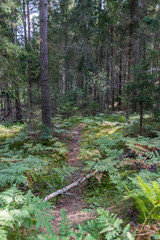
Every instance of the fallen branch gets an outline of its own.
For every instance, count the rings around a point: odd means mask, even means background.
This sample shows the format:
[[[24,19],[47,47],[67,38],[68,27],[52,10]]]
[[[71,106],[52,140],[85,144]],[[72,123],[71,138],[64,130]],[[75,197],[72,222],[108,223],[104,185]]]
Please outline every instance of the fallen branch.
[[[77,186],[93,176],[94,176],[100,171],[96,170],[98,171],[95,171],[86,175],[87,176],[82,177],[73,183],[61,189],[57,190],[57,191],[52,193],[44,198],[44,201],[47,201],[55,197],[57,197],[57,196],[65,193],[72,188]]]

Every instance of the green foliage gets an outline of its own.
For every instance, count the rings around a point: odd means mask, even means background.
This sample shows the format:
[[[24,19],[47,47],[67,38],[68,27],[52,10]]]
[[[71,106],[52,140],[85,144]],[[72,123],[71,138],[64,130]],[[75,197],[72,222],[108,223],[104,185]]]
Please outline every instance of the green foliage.
[[[32,154],[36,153],[40,153],[44,152],[45,154],[45,152],[53,150],[53,147],[49,146],[44,146],[43,144],[39,143],[36,144],[32,143],[28,143],[30,144],[25,144],[24,148],[28,150],[28,152]]]
[[[160,120],[160,110],[157,110],[157,109],[153,111],[153,119],[157,121],[158,123]]]
[[[70,134],[70,132],[68,130],[64,129],[64,128],[65,127],[59,124],[54,124],[54,132],[60,134]],[[63,127],[63,128],[62,128],[62,127]]]
[[[58,104],[58,109],[57,107],[58,112],[63,118],[67,118],[72,116],[75,115],[75,114],[79,108],[78,103],[77,105],[78,95],[79,95],[77,90],[79,89],[77,89],[72,88],[74,89],[69,91],[68,91],[66,95],[65,95],[59,99]]]
[[[137,177],[138,175],[144,181],[152,181],[156,179],[159,182],[158,176],[159,172],[159,144],[160,140],[158,132],[156,138],[149,138],[143,137],[131,138],[127,136],[122,128],[125,124],[123,115],[116,115],[112,117],[103,115],[85,118],[83,117],[74,117],[63,120],[57,117],[53,120],[55,129],[58,130],[58,136],[69,136],[73,133],[67,129],[77,124],[82,123],[84,127],[81,143],[81,155],[85,162],[85,169],[100,170],[100,174],[97,174],[95,178],[91,178],[86,187],[86,191],[85,195],[90,199],[86,201],[94,207],[106,207],[115,206],[116,210],[120,211],[117,207],[124,206],[124,202],[121,201],[126,185],[131,194],[135,187],[138,198],[146,203],[142,205],[144,209],[141,214],[141,219],[145,220],[144,217],[144,210],[146,217],[149,212],[152,212],[146,221],[157,220],[156,213],[160,210],[157,206],[157,211],[152,211],[154,206],[149,198],[150,194],[152,199],[157,193],[153,194],[150,190],[146,198],[140,187]],[[43,191],[42,197],[44,196],[46,187],[51,187],[53,178],[55,187],[61,188],[63,184],[71,183],[69,179],[76,168],[67,168],[64,162],[67,152],[66,145],[57,138],[53,138],[37,142],[36,139],[30,139],[26,134],[18,134],[2,143],[0,150],[1,163],[0,164],[0,181],[2,190],[15,184],[21,189],[27,181],[29,187],[37,194]],[[104,210],[99,210],[97,218],[86,222],[85,224],[80,224],[77,231],[71,227],[67,218],[65,211],[62,211],[62,220],[60,226],[60,236],[53,233],[50,225],[45,225],[49,220],[48,214],[44,213],[42,218],[39,214],[41,211],[35,214],[31,212],[31,217],[33,221],[31,221],[27,212],[18,213],[21,217],[15,216],[20,223],[13,223],[10,216],[6,215],[6,221],[2,236],[10,235],[14,239],[17,229],[20,228],[20,234],[24,236],[18,238],[43,239],[43,240],[52,239],[69,239],[72,237],[77,240],[104,239],[135,239],[130,232],[130,227],[125,225],[122,220]],[[2,192],[1,202],[3,203],[3,210],[8,206],[21,211],[21,207],[25,206],[26,197],[28,193],[25,195],[15,190],[15,194]],[[40,226],[47,229],[48,234],[41,234],[37,235],[37,230]],[[157,165],[155,171],[150,171],[153,164]],[[37,201],[32,195],[31,203],[35,206],[33,202]],[[15,226],[14,231],[11,231],[10,224]],[[25,226],[32,226],[32,232]],[[134,152],[133,156],[127,155],[129,152]],[[158,192],[159,188],[154,185],[151,190],[155,187]],[[52,170],[52,175],[48,174]],[[149,188],[145,186],[147,192]],[[25,187],[25,192],[29,189]],[[29,225],[25,222],[29,220]],[[39,222],[36,218],[41,219]],[[106,204],[103,200],[106,199]],[[26,220],[23,220],[23,215]],[[138,209],[140,208],[137,203]],[[17,200],[22,197],[19,201]]]
[[[67,218],[66,211],[63,209],[62,208],[61,215],[61,221],[59,226],[59,230],[60,234],[59,235],[60,239],[64,240],[62,239],[67,240],[67,239],[69,240],[72,234],[71,227]]]
[[[86,107],[84,113],[86,114],[84,115],[88,115],[91,116],[89,115],[94,115],[98,112],[98,108],[99,106],[97,102],[96,101],[92,101],[88,103]]]
[[[149,106],[152,102],[152,96],[150,90],[154,91],[154,88],[152,80],[153,76],[147,71],[149,66],[145,63],[144,62],[140,64],[141,65],[135,67],[134,72],[135,77],[134,81],[130,81],[127,86],[127,90],[129,94],[133,94],[133,98],[136,102],[140,103],[144,103],[147,107],[147,105]],[[134,88],[134,92],[133,90]]]
[[[32,234],[37,234],[37,230],[41,227],[46,227],[46,228],[49,234],[50,233],[52,229],[52,225],[51,225],[50,221],[53,217],[52,218],[50,214],[46,214],[46,212],[50,210],[50,206],[49,203],[41,201],[38,197],[36,198],[29,192],[25,195],[19,190],[14,186],[12,188],[8,189],[0,194],[1,205],[0,208],[0,226],[1,228],[0,233],[1,237],[0,239],[3,240],[7,238],[8,240],[15,239],[26,239],[26,234],[24,230],[27,229],[33,228],[32,230]],[[34,231],[34,227],[35,225],[35,229]]]
[[[4,124],[6,125],[2,124],[4,125],[0,125],[0,139],[6,140],[4,139],[9,138],[16,136],[14,135],[17,134],[23,129],[23,125],[21,124],[8,125]]]
[[[125,192],[125,186],[132,191],[134,189],[138,188],[137,176],[141,177],[145,181],[152,181],[158,179],[159,175],[159,143],[160,145],[159,137],[153,138],[140,137],[132,138],[126,136],[126,131],[121,130],[128,124],[123,124],[123,117],[121,118],[114,116],[113,120],[117,122],[112,122],[108,121],[108,117],[103,115],[102,117],[86,118],[82,120],[86,125],[83,131],[83,138],[81,142],[81,154],[85,159],[86,169],[88,170],[94,166],[94,170],[99,170],[103,173],[96,176],[96,180],[91,178],[85,192],[85,200],[94,207],[97,206],[110,206],[111,202],[115,204],[117,209],[124,205],[124,204],[121,200]],[[103,202],[106,197],[107,202]]]
[[[155,115],[151,116],[152,115],[148,113],[148,114],[146,113],[143,118],[144,118],[143,136],[145,137],[149,137],[154,138],[157,136],[157,131],[159,128],[159,124],[154,116]],[[131,137],[135,137],[139,136],[140,127],[139,124],[139,116],[135,115],[132,115],[130,119],[123,127],[123,128],[125,135],[127,135]]]
[[[89,220],[84,223],[80,224],[77,226],[78,230],[77,232],[75,228],[71,229],[65,210],[63,209],[61,213],[61,217],[62,219],[59,228],[59,237],[54,234],[49,237],[44,238],[44,236],[39,236],[38,240],[39,239],[46,240],[54,239],[56,240],[60,239],[67,240],[72,239],[69,237],[75,237],[76,240],[95,240],[99,239],[99,240],[103,239],[112,240],[133,240],[135,239],[133,234],[131,234],[130,230],[130,226],[129,224],[125,226],[122,219],[117,218],[117,216],[113,214],[109,214],[109,211],[102,209],[97,210],[98,216],[97,218],[93,220]]]
[[[24,159],[20,158],[16,159],[8,159],[8,162],[6,158],[4,159],[3,160],[4,164],[1,164],[0,169],[0,185],[4,187],[5,186],[8,184],[9,184],[13,185],[14,183],[19,184],[24,184],[27,180],[27,183],[29,179],[27,179],[26,170],[27,172],[29,171],[32,176],[33,172],[35,176],[37,173],[37,175],[44,174],[45,168],[44,168],[47,164],[47,162],[37,157],[32,156],[28,156],[28,157]]]
[[[41,128],[41,132],[40,139],[43,140],[47,140],[51,138],[52,138],[52,130],[47,127],[46,125],[42,125]]]
[[[148,183],[146,183],[139,177],[138,176],[138,180],[140,188],[132,191],[128,191],[127,197],[125,198],[131,198],[135,199],[136,203],[136,205],[140,213],[140,218],[145,224],[149,221],[154,220],[159,221],[160,217],[159,215],[160,207],[160,186],[158,182],[154,181],[153,180],[152,185]]]
[[[134,238],[132,234],[130,232],[130,226],[129,224],[123,228],[122,226],[123,222],[123,220],[116,217],[117,216],[113,214],[109,215],[109,211],[104,210],[102,209],[103,210],[98,210],[98,214],[99,214],[97,221],[98,219],[98,225],[101,230],[100,233],[104,235],[105,239],[110,240],[114,239],[119,240],[119,239],[126,240],[126,239],[130,240],[134,240]]]
[[[58,113],[65,117],[67,117],[67,118],[75,114],[78,109],[78,108],[79,107],[75,106],[75,102],[73,101],[69,101],[65,103],[59,104],[58,109]]]
[[[12,136],[12,138],[8,138],[4,141],[0,147],[1,164],[0,165],[0,184],[3,188],[9,185],[10,186],[16,183],[17,184],[22,186],[27,184],[29,187],[33,187],[34,183],[40,179],[43,177],[45,180],[47,177],[47,170],[54,162],[58,166],[62,165],[63,160],[66,156],[67,150],[65,144],[61,143],[57,138],[43,141],[39,143],[35,142],[31,142],[28,136],[24,132],[16,134],[16,128],[15,130],[15,136]],[[5,134],[7,135],[10,130],[8,129]],[[61,179],[58,176],[57,178]]]

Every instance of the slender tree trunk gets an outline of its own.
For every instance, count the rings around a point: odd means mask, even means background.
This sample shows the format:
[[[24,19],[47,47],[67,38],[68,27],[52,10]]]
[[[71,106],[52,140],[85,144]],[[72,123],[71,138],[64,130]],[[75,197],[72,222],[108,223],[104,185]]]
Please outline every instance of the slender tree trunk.
[[[64,62],[63,73],[62,80],[63,78],[62,87],[62,93],[63,95],[66,94],[66,93],[68,89],[68,74],[69,66],[67,58],[67,54],[68,40],[68,31],[66,26],[64,29]]]
[[[21,121],[22,119],[22,112],[20,98],[19,88],[18,85],[15,89],[15,94],[16,98],[15,99],[16,113],[16,119],[17,121]]]
[[[3,101],[1,97],[0,106],[0,122],[2,120],[3,116]]]
[[[134,64],[136,67],[139,63],[139,52],[140,48],[139,50],[140,46],[140,31],[139,26],[140,22],[140,18],[139,14],[140,16],[139,6],[139,2],[136,1],[135,6],[135,24],[136,28],[135,33],[134,51],[135,53],[134,60]],[[136,94],[136,90],[135,89],[134,94],[132,106],[132,111],[133,113],[137,111],[137,103],[135,99]]]
[[[143,100],[141,100],[140,105],[140,135],[144,134],[143,133],[143,116],[144,111],[143,107],[144,109],[144,104]],[[144,37],[143,45],[144,43],[143,48],[143,60],[145,64],[146,54],[146,41]],[[143,95],[144,89],[142,87],[141,92],[142,97]]]
[[[129,82],[131,78],[131,73],[132,57],[132,53],[133,49],[132,51],[133,43],[133,28],[134,12],[134,8],[135,0],[130,0],[130,18],[129,33],[129,39],[128,54],[128,73],[127,82]],[[130,109],[129,104],[129,96],[127,95],[126,113],[126,117],[128,120],[129,116]]]
[[[26,22],[26,5],[25,0],[23,0],[23,22],[24,34],[25,48],[26,50],[27,44],[27,35]]]
[[[6,91],[5,98],[5,116],[6,118],[10,116],[11,112],[11,104],[10,97],[8,91]],[[8,89],[8,83],[6,86],[6,89]]]
[[[22,5],[23,3],[23,24],[24,34],[24,38],[25,50],[27,50],[27,32],[26,17],[26,0],[23,0]],[[26,92],[24,89],[23,92],[24,106],[26,103]],[[28,92],[27,93],[28,95]]]
[[[105,66],[104,71],[106,71],[106,84],[107,88],[106,95],[106,106],[107,114],[110,110],[110,82],[108,81],[110,76],[110,60],[109,56],[110,56],[109,52],[109,48],[108,44],[109,40],[107,39],[106,38],[106,43],[105,58]],[[108,32],[108,29],[107,30]]]
[[[140,135],[144,134],[143,133],[143,126],[144,122],[143,121],[144,107],[144,103],[143,98],[140,103]],[[142,54],[143,60],[143,64],[145,64],[146,60],[146,37],[144,33],[142,44],[142,52],[143,56]],[[145,16],[147,15],[146,4],[144,1],[144,9],[143,7],[144,11],[144,16]],[[144,95],[144,91],[143,86],[141,90],[141,94],[142,96]],[[146,69],[143,70],[146,71]]]
[[[40,55],[41,75],[41,91],[42,111],[42,123],[48,127],[49,128],[51,128],[51,119],[50,100],[50,90],[49,81],[48,62],[48,1],[46,0],[40,0]]]
[[[140,105],[140,135],[142,135],[143,131],[143,102],[141,102]]]
[[[29,58],[28,60],[28,113],[29,117],[28,115],[29,120],[28,125],[28,131],[30,132],[32,128],[32,123],[31,125],[33,116],[32,101],[32,86],[31,73],[30,69],[31,65]],[[31,31],[30,14],[30,0],[27,0],[27,17],[28,33],[27,50],[30,51],[31,49]]]
[[[114,65],[113,67],[114,63],[114,41],[113,30],[113,26],[111,26],[111,108],[113,112],[115,109],[114,105],[115,103],[115,99],[114,95],[115,93],[114,78]]]
[[[17,82],[17,79],[14,79],[14,83],[13,83],[15,88],[14,93],[15,91],[15,103],[16,115],[16,119],[17,121],[21,121],[22,119],[22,111],[21,107],[20,94],[19,86]],[[14,40],[13,42],[16,46],[17,44],[17,28],[14,28],[13,30],[14,36]]]
[[[121,104],[122,104],[121,100],[122,90],[122,54],[120,53],[119,68],[119,82],[118,97],[118,104],[119,108],[121,108]]]
[[[30,9],[29,0],[27,0],[27,13],[28,27],[28,41],[30,44],[31,36],[31,28],[30,15]]]

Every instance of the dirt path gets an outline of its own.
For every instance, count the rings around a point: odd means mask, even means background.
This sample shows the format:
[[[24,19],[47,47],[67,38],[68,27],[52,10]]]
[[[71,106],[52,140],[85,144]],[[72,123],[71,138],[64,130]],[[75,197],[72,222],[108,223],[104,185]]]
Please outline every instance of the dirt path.
[[[82,196],[83,186],[81,185],[77,188],[75,188],[71,189],[69,193],[73,195],[71,195],[61,198],[56,208],[53,212],[55,218],[53,222],[53,227],[55,231],[57,231],[60,219],[61,219],[61,210],[64,208],[70,221],[71,225],[77,224],[91,218],[93,218],[93,216],[90,212],[82,210],[88,207],[87,206],[83,201]],[[73,135],[72,133],[73,140],[71,140],[68,144],[69,153],[68,156],[67,160],[68,166],[77,167],[78,171],[81,166],[82,162],[80,159],[80,146],[81,132],[83,127],[81,124],[80,126],[74,129],[73,130]],[[78,177],[80,177],[79,173],[76,171],[72,174],[72,178],[74,178],[74,179],[79,175]]]

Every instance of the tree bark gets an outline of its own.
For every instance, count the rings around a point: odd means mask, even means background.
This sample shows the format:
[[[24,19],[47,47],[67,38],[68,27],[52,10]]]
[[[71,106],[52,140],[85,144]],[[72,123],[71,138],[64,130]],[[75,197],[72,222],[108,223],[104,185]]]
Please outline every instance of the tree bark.
[[[28,41],[30,44],[31,36],[31,29],[30,16],[30,11],[29,0],[27,2],[27,13],[28,27]]]
[[[127,82],[129,82],[131,77],[131,73],[132,57],[132,53],[133,49],[132,51],[133,45],[133,28],[134,14],[135,2],[137,1],[133,0],[130,0],[130,17],[129,32],[129,39],[128,54],[128,73]],[[127,96],[126,112],[126,117],[128,120],[129,116],[129,113],[130,109],[129,104],[129,96]]]
[[[113,36],[114,32],[113,26],[111,26],[111,108],[113,112],[115,109],[114,104],[115,106],[115,98],[114,94],[115,94],[114,77],[114,34]]]
[[[135,55],[134,56],[134,64],[136,67],[139,63],[139,58],[140,42],[140,9],[139,2],[136,1],[135,6],[135,34],[134,51]],[[132,102],[132,113],[135,113],[137,110],[137,103],[134,97],[135,97],[137,93],[136,89],[133,94],[134,96]]]
[[[23,22],[24,34],[25,48],[26,50],[27,44],[27,36],[26,23],[26,5],[25,0],[23,0]]]
[[[41,87],[42,115],[42,123],[45,125],[49,128],[51,128],[51,119],[50,100],[50,90],[49,81],[48,62],[48,1],[46,0],[40,0],[40,56],[41,76]]]
[[[16,113],[16,120],[18,121],[22,121],[22,112],[20,99],[19,88],[20,87],[16,86],[15,91],[15,97],[16,95],[15,99]]]
[[[31,65],[30,56],[28,59],[28,116],[29,114],[28,119],[29,119],[28,124],[28,131],[30,132],[32,128],[32,123],[31,125],[33,116],[32,104],[33,106],[32,101],[32,88],[31,71]],[[27,49],[29,53],[31,50],[31,31],[30,14],[30,0],[27,0],[27,17],[28,33],[28,40],[26,46],[27,46],[26,51]]]
[[[143,131],[143,102],[140,102],[140,135],[142,135]]]
[[[118,104],[119,108],[121,108],[121,104],[122,104],[121,100],[122,90],[122,53],[120,53],[119,68],[119,83],[118,98]]]
[[[21,103],[20,96],[19,85],[17,79],[14,79],[15,95],[15,103],[16,115],[16,119],[17,121],[21,121],[22,119],[22,114]],[[13,30],[14,36],[14,40],[13,42],[16,46],[17,44],[17,28],[14,28]],[[16,14],[15,15],[16,17]]]

